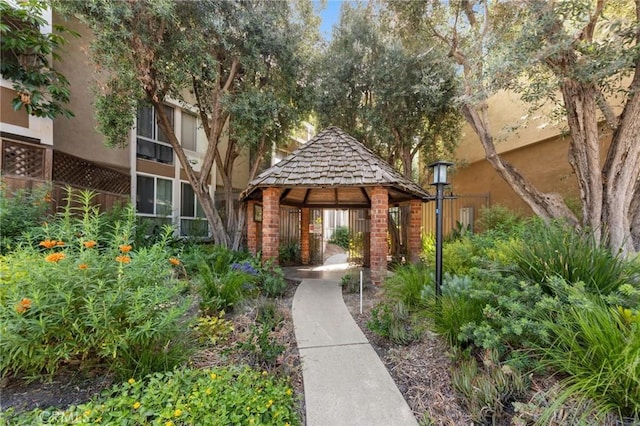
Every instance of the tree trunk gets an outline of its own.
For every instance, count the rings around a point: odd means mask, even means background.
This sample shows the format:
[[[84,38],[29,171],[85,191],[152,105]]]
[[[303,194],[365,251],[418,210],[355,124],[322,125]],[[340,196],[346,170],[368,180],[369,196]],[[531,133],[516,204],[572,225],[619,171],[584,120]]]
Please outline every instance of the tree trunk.
[[[591,85],[582,85],[573,80],[565,79],[561,85],[561,90],[567,113],[567,120],[571,137],[568,159],[577,179],[582,203],[583,225],[596,235],[596,240],[600,241],[605,231],[602,227],[603,191],[603,186],[601,168],[599,131],[596,118],[598,110],[596,99],[597,89]]]
[[[634,245],[634,234],[636,238],[640,233],[638,229],[640,204],[638,200],[640,193],[640,139],[640,76],[640,69],[637,68],[634,78],[630,87],[630,94],[623,110],[618,128],[614,132],[603,171],[605,194],[602,221],[608,227],[609,245],[615,251],[620,250],[623,255],[628,255],[638,249],[637,244]]]
[[[547,221],[554,218],[564,218],[573,226],[577,225],[578,221],[574,214],[570,211],[559,194],[555,193],[543,193],[537,190],[530,181],[520,174],[518,170],[499,156],[495,148],[489,125],[487,114],[487,106],[484,101],[478,107],[468,104],[463,105],[463,113],[466,119],[478,136],[485,151],[486,159],[522,200],[526,202],[536,215]]]
[[[211,230],[214,243],[225,247],[229,247],[229,237],[225,230],[221,219],[218,212],[215,208],[213,200],[206,184],[203,184],[200,178],[203,175],[207,177],[211,174],[211,165],[208,170],[201,169],[199,177],[195,172],[175,135],[174,130],[171,125],[161,102],[152,99],[152,103],[157,112],[157,116],[158,124],[167,137],[177,156],[181,165],[185,172],[188,180],[193,189],[198,201],[202,207]]]

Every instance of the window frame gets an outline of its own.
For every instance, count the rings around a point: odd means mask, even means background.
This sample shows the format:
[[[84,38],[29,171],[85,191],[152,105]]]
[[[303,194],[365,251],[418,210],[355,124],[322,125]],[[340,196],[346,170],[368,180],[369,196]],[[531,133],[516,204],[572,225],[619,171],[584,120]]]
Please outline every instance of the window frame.
[[[161,130],[158,125],[156,108],[152,105],[140,104],[136,111],[136,128],[135,132],[136,144],[136,158],[168,165],[174,166],[176,162],[174,150],[170,143],[159,140],[159,137]],[[171,150],[171,162],[160,161],[160,157],[158,148],[154,146],[154,156],[149,156],[141,154],[139,150],[139,140],[158,146],[167,147]],[[140,128],[139,124],[140,110],[143,108],[151,108],[151,137],[143,135],[139,133]],[[172,129],[175,135],[176,128],[175,121],[176,108],[170,105],[165,104],[164,107],[170,109],[171,113],[171,119]]]
[[[173,180],[169,178],[145,173],[136,173],[136,216],[146,217],[173,218],[174,207]],[[153,213],[146,213],[138,211],[138,199],[140,187],[138,183],[138,177],[153,178]],[[171,190],[171,202],[168,214],[164,215],[158,213],[158,180],[169,182]]]

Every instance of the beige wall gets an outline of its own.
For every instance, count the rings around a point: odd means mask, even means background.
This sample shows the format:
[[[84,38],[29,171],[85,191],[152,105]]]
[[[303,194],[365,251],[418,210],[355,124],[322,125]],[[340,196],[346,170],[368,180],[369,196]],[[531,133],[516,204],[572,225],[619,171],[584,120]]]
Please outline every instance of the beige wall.
[[[63,61],[54,65],[69,79],[71,90],[71,99],[69,107],[76,116],[70,119],[60,117],[55,119],[53,128],[54,147],[59,150],[106,166],[119,169],[128,173],[130,166],[129,148],[106,148],[103,143],[103,137],[96,129],[97,123],[94,117],[95,112],[93,105],[94,96],[91,89],[93,82],[93,66],[89,63],[88,51],[91,38],[89,30],[76,20],[67,21],[54,14],[54,23],[63,25],[80,33],[81,37],[67,37],[68,43],[64,46]]]

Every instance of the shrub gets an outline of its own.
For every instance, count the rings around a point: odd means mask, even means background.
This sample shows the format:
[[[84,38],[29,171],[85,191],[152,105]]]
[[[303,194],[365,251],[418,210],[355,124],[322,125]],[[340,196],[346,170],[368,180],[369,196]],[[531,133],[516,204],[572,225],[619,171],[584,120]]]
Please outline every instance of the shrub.
[[[50,195],[50,188],[47,186],[38,187],[32,190],[20,190],[15,192],[10,195],[6,193],[6,187],[4,183],[0,181],[0,254],[4,254],[16,248],[18,244],[22,239],[24,232],[32,228],[40,227],[45,219],[51,204]]]
[[[295,242],[285,244],[281,245],[278,249],[278,258],[280,263],[284,265],[298,264],[301,263],[301,250],[299,244]]]
[[[384,293],[387,298],[395,302],[401,302],[404,306],[410,310],[414,310],[424,305],[424,301],[422,297],[422,291],[425,286],[432,286],[434,281],[433,273],[424,265],[420,264],[408,264],[400,267],[394,272],[393,276],[386,278],[383,284]]]
[[[466,276],[460,277],[445,273],[443,278],[442,295],[437,305],[435,301],[435,290],[431,287],[424,287],[422,297],[429,306],[424,312],[431,320],[435,331],[443,336],[451,346],[457,346],[467,342],[461,342],[461,328],[470,323],[479,323],[484,319],[483,311],[486,301],[482,299],[471,297],[470,293],[473,284],[471,278]]]
[[[552,276],[560,276],[569,283],[584,282],[590,291],[606,295],[617,289],[628,281],[629,277],[627,273],[628,264],[621,255],[612,253],[605,245],[597,242],[593,234],[584,234],[556,223],[549,225],[542,224],[532,229],[525,244],[514,246],[513,258],[519,274],[532,282],[541,283],[547,291],[552,290],[545,284]]]
[[[582,289],[568,288],[561,295],[582,302],[564,306],[561,310],[540,315],[540,319],[549,333],[548,343],[537,347],[545,365],[565,376],[562,382],[564,388],[547,415],[568,399],[577,395],[581,398],[588,398],[594,401],[596,409],[595,415],[599,418],[611,411],[640,421],[640,316],[635,312],[621,308],[613,308],[607,305],[600,296],[587,294]]]
[[[336,245],[348,251],[350,242],[349,235],[349,231],[348,227],[340,226],[336,227],[333,234],[329,240],[329,243]]]
[[[132,379],[104,392],[97,400],[84,404],[70,407],[65,410],[39,409],[17,415],[11,410],[0,414],[0,419],[9,424],[22,425],[45,424],[58,425],[99,423],[104,424],[132,425],[151,424],[158,425],[189,424],[193,425],[268,424],[281,424],[300,425],[301,421],[296,411],[296,403],[291,389],[285,382],[270,375],[243,368],[208,370],[179,370],[155,374],[139,381]]]
[[[474,424],[499,424],[506,412],[511,410],[510,404],[517,398],[523,396],[527,388],[527,384],[523,376],[511,367],[500,363],[498,354],[493,351],[486,351],[484,355],[482,369],[474,358],[462,361],[452,372],[452,384],[455,390],[462,395]]]
[[[133,211],[128,212],[129,221],[115,223],[107,236],[100,234],[105,228],[97,208],[90,206],[91,193],[69,194],[68,203],[55,220],[34,232],[46,236],[37,246],[22,246],[4,258],[0,290],[0,375],[38,375],[43,371],[53,375],[64,363],[79,362],[81,368],[88,368],[98,364],[107,366],[120,375],[139,374],[172,368],[189,356],[188,334],[180,326],[191,300],[183,296],[185,285],[172,279],[172,260],[162,241],[148,248],[137,250],[129,243],[134,220]]]
[[[512,235],[518,232],[524,221],[522,215],[507,208],[500,205],[493,205],[495,206],[481,208],[479,216],[475,223],[478,230],[485,233],[491,231],[505,235]]]
[[[280,297],[285,294],[287,287],[287,283],[285,279],[284,273],[278,265],[274,264],[272,260],[270,260],[264,263],[259,273],[259,277],[258,279],[261,285],[264,294],[269,297]]]
[[[422,334],[422,327],[417,316],[411,314],[407,309],[402,302],[397,302],[393,305],[383,304],[372,309],[371,314],[371,318],[367,323],[368,328],[380,336],[388,339],[392,342],[397,344],[406,345],[420,338]]]
[[[478,261],[479,251],[474,242],[470,237],[466,236],[453,241],[443,244],[443,271],[456,275],[464,275],[468,274],[471,268],[478,266]]]
[[[213,268],[204,262],[198,267],[199,271],[198,277],[196,278],[198,294],[200,295],[200,307],[202,312],[206,315],[214,314],[220,311],[232,310],[236,305],[248,296],[255,287],[256,277],[240,270],[230,270],[220,274],[216,274]]]

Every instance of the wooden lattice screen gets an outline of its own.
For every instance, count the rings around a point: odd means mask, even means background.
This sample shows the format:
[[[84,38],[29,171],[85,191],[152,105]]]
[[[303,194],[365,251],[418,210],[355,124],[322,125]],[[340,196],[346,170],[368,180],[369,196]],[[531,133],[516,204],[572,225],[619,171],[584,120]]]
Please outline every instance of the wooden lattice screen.
[[[46,175],[45,172],[45,147],[30,144],[17,142],[6,140],[2,140],[2,174],[9,176],[18,176],[39,179],[44,179]]]
[[[54,181],[101,191],[109,192],[117,194],[130,194],[130,176],[118,171],[97,165],[77,157],[57,151],[54,154],[53,180]]]

